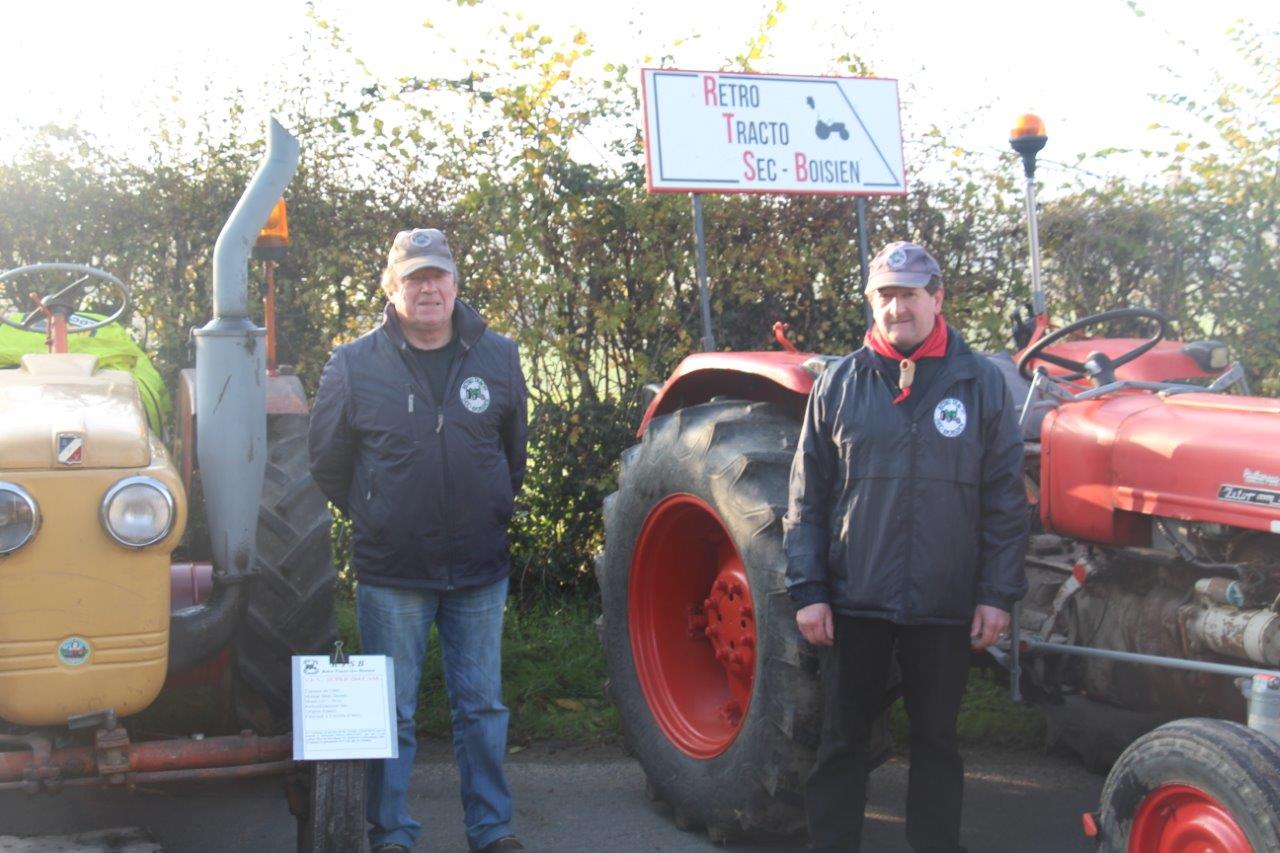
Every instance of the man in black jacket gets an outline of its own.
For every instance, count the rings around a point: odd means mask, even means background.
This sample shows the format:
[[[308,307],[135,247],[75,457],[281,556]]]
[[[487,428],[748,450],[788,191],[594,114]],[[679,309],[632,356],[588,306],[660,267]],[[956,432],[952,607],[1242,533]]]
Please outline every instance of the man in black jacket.
[[[501,633],[509,570],[507,528],[525,470],[527,393],[515,342],[488,329],[480,314],[457,298],[456,268],[444,235],[436,229],[416,229],[396,235],[381,284],[389,299],[380,327],[335,350],[322,373],[309,433],[311,469],[318,486],[352,522],[352,561],[358,576],[357,615],[364,653],[389,655],[394,669],[399,752],[398,758],[371,762],[366,790],[370,845],[379,853],[409,850],[422,828],[407,812],[407,796],[416,746],[414,715],[430,627],[435,623],[441,640],[468,842],[475,851],[521,850],[510,826],[513,805],[503,771],[508,713],[501,701]]]
[[[827,367],[811,391],[791,474],[789,507],[783,523],[788,586],[802,636],[820,649],[824,708],[821,742],[805,794],[811,850],[859,850],[869,764],[871,723],[882,713],[896,643],[911,731],[906,833],[913,850],[958,851],[964,768],[956,745],[955,726],[972,652],[996,643],[1008,626],[1012,604],[1026,592],[1024,568],[1027,508],[1022,476],[1023,451],[1013,400],[996,366],[974,354],[942,317],[943,291],[939,265],[921,246],[891,243],[872,260],[866,293],[875,319],[862,348]]]

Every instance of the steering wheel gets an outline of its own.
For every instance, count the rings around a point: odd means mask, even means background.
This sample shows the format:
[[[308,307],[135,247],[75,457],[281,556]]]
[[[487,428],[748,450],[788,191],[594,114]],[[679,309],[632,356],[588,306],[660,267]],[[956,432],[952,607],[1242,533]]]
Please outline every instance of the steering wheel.
[[[1066,381],[1078,380],[1095,372],[1089,365],[1044,351],[1049,347],[1070,335],[1092,326],[1114,321],[1130,319],[1141,319],[1155,322],[1158,326],[1156,333],[1137,346],[1112,359],[1107,359],[1107,367],[1113,369],[1133,361],[1156,346],[1169,332],[1168,321],[1159,311],[1143,308],[1123,308],[1088,316],[1056,330],[1042,338],[1025,351],[1017,362],[1019,374],[1028,381],[1034,379],[1029,364],[1038,359],[1072,371],[1070,375],[1055,377]]]
[[[87,293],[104,284],[119,295],[119,306],[105,318],[84,325],[68,326],[67,334],[89,332],[116,321],[122,316],[128,306],[128,288],[122,281],[112,274],[98,268],[72,263],[39,263],[12,269],[0,275],[0,284],[25,276],[46,273],[71,273],[80,276],[75,281],[57,291],[41,298],[44,305],[51,309],[60,308],[68,315],[75,313]],[[4,293],[0,290],[0,323],[25,331],[30,331],[32,326],[44,315],[44,308],[38,307],[28,313],[21,322],[10,321],[4,308],[7,302],[14,307],[20,307],[15,303],[4,298]]]

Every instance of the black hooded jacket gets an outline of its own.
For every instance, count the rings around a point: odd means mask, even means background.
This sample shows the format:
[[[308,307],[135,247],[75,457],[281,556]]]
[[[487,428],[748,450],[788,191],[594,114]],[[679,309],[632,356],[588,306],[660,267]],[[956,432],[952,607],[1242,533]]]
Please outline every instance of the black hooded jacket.
[[[448,375],[443,402],[436,400],[401,331],[393,305],[387,305],[381,325],[355,341],[337,348],[323,370],[308,435],[311,471],[321,491],[353,521],[353,561],[360,581],[374,585],[450,590],[491,584],[510,574],[507,529],[525,471],[527,393],[515,342],[490,330],[476,310],[457,299],[452,320],[461,345]]]
[[[789,507],[784,522],[788,591],[798,606],[827,601],[838,614],[886,619],[900,624],[968,624],[978,603],[1006,610],[1027,591],[1024,567],[1028,511],[1022,474],[1023,451],[1014,402],[997,367],[974,355],[953,329],[947,349],[913,407],[893,405],[897,376],[887,374],[881,360],[865,347],[830,365],[816,381],[810,395],[791,474]]]

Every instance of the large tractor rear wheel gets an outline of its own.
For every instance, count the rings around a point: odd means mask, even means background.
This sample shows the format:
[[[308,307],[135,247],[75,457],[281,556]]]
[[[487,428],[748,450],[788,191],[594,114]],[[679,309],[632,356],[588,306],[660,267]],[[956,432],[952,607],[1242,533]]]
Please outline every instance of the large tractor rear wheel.
[[[332,521],[326,500],[310,476],[307,455],[307,414],[277,414],[268,416],[268,456],[257,530],[257,556],[247,609],[234,641],[235,706],[238,723],[265,734],[285,733],[291,728],[291,657],[296,654],[313,654],[329,650],[336,636],[334,601],[336,575],[331,556],[330,530]]]
[[[678,826],[703,827],[718,841],[750,833],[787,833],[803,825],[802,785],[818,742],[821,712],[816,656],[799,635],[785,588],[781,525],[787,497],[789,469],[798,435],[798,423],[775,405],[734,400],[696,405],[653,420],[641,444],[624,451],[618,491],[604,501],[605,552],[596,563],[604,610],[602,631],[609,672],[609,696],[618,708],[629,745],[643,766],[651,795],[672,805]]]
[[[1112,853],[1180,853],[1193,850],[1211,853],[1241,853],[1280,849],[1280,744],[1261,733],[1234,722],[1210,719],[1183,719],[1162,726],[1138,739],[1125,750],[1109,774],[1102,794],[1101,837],[1103,849]]]

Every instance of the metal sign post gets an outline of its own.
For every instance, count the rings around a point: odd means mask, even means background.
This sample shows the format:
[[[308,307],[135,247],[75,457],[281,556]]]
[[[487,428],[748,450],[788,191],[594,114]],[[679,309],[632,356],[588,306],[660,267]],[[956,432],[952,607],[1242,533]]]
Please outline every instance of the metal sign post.
[[[865,292],[869,274],[869,241],[867,221],[867,213],[865,196],[856,196],[855,206],[858,234],[860,270],[860,282],[861,292]],[[869,304],[864,304],[864,316],[866,324],[869,328],[872,322],[872,316]]]
[[[691,194],[696,244],[697,270],[701,313],[703,326],[702,349],[706,352],[714,352],[715,344],[711,321],[706,265],[706,251],[702,210],[701,193],[695,192]]]

